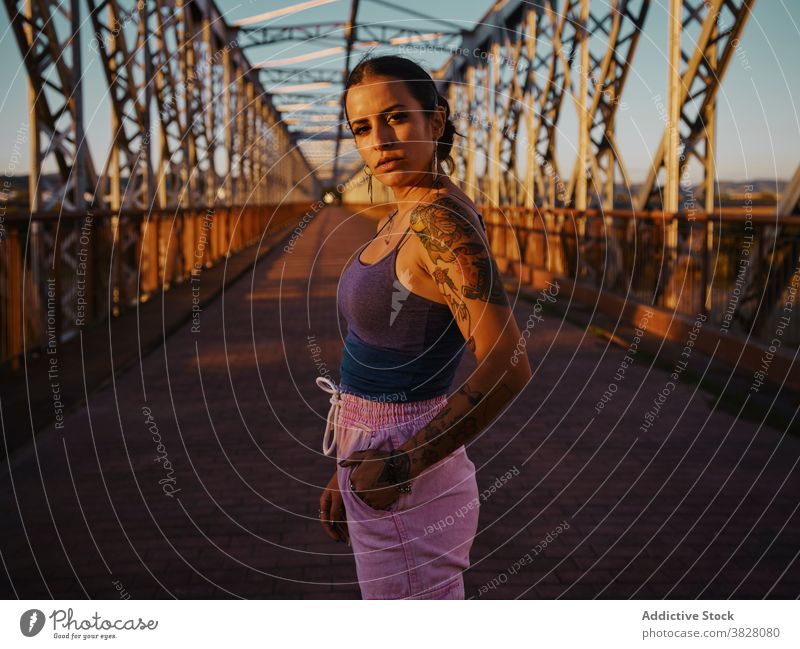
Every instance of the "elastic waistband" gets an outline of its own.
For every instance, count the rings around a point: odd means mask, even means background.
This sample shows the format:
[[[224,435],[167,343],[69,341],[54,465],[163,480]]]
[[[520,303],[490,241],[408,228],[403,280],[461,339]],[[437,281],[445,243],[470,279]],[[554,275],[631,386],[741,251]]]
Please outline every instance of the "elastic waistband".
[[[347,410],[348,419],[357,420],[373,431],[385,426],[412,421],[417,418],[421,418],[431,412],[440,410],[447,402],[447,394],[442,394],[429,399],[406,402],[383,402],[368,398],[364,398],[356,394],[346,392],[342,385],[341,398],[343,407]]]

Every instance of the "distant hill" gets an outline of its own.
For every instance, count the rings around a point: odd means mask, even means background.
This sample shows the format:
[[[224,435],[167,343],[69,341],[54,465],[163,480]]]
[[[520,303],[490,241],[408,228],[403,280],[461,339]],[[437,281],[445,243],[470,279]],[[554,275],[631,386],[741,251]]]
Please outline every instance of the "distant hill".
[[[774,203],[788,185],[789,180],[756,179],[758,180],[724,180],[719,182],[717,186],[718,199],[723,206],[740,206],[745,197],[745,192],[750,190],[753,205],[769,205]],[[23,175],[3,177],[3,187],[9,192],[5,208],[11,211],[23,211],[28,209],[28,175]],[[633,184],[630,188],[618,182],[615,186],[616,203],[621,209],[630,206],[630,196],[637,196],[641,184]],[[701,184],[681,191],[681,202],[687,200],[693,195],[696,201],[701,202],[704,194]],[[58,174],[46,174],[41,177],[44,187],[50,187],[58,183]],[[748,190],[748,185],[752,185],[752,189]]]

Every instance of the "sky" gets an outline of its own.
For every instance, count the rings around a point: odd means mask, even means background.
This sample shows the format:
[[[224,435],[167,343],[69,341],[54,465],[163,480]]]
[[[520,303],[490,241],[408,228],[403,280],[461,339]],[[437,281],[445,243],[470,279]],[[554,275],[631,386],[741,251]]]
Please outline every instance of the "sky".
[[[800,67],[796,63],[800,49],[800,3],[796,0],[757,0],[718,96],[718,178],[731,181],[789,179],[800,162]],[[617,142],[633,183],[643,180],[653,154],[661,138],[664,127],[659,99],[666,104],[667,62],[667,0],[654,0],[646,22],[617,116]],[[29,157],[27,137],[26,75],[6,11],[0,9],[0,123],[4,126],[0,145],[0,170],[7,174],[27,173]],[[111,133],[106,81],[97,54],[88,47],[92,32],[85,1],[81,0],[82,19],[88,21],[82,39],[83,50],[85,128],[96,167],[100,170],[107,155]],[[435,16],[471,30],[488,9],[488,0],[443,0],[435,4],[421,0],[398,0],[402,5],[427,16],[435,12]],[[375,0],[360,0],[359,20],[363,22],[405,22],[409,27],[431,29],[432,22],[403,13]],[[275,24],[298,24],[322,21],[347,21],[350,1],[339,0],[278,19]],[[216,0],[229,23],[293,4],[281,0]],[[561,169],[571,169],[574,158],[577,119],[571,101],[566,101],[559,126],[558,157]],[[301,54],[327,46],[288,42],[266,48],[250,48],[247,53],[251,63]],[[341,69],[343,65],[341,54],[308,62],[304,66]],[[428,68],[440,66],[445,56],[422,52],[411,56]]]

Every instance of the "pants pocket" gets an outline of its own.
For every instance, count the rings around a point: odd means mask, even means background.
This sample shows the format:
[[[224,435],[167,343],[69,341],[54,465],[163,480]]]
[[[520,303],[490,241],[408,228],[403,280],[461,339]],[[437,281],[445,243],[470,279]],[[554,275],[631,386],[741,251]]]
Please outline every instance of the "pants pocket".
[[[374,519],[383,518],[396,512],[402,507],[403,500],[407,498],[408,494],[400,493],[397,499],[385,509],[376,509],[369,505],[350,489],[350,478],[356,466],[348,466],[337,469],[341,472],[339,482],[343,500],[346,510],[359,512],[362,517],[359,521],[363,522]]]

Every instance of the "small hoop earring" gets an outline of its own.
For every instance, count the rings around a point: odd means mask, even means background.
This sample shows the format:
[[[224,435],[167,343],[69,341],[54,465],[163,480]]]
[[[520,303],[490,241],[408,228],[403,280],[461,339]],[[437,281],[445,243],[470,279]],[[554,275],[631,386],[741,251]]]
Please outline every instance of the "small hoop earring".
[[[438,140],[434,145],[433,168],[433,174],[434,184],[438,184]]]

